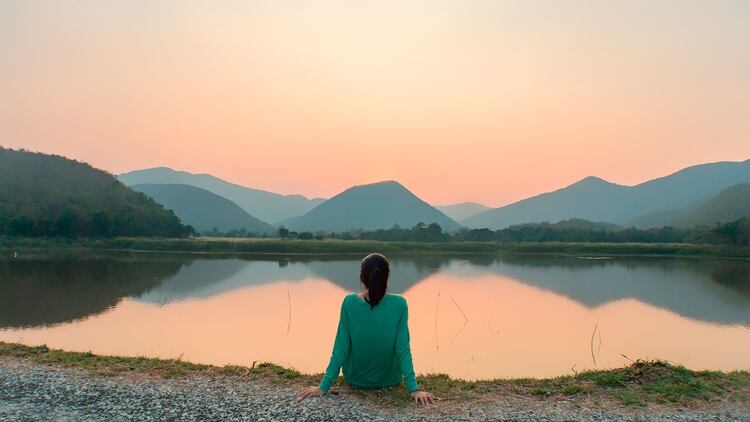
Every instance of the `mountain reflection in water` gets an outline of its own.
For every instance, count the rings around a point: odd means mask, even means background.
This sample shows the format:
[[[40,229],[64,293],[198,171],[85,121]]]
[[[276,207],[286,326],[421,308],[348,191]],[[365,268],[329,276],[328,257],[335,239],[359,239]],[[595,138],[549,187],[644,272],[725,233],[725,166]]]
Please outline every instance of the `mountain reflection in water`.
[[[628,363],[621,357],[670,359],[701,369],[748,369],[750,360],[750,263],[742,261],[615,258],[604,260],[541,256],[491,257],[475,256],[468,258],[393,258],[389,292],[403,294],[409,299],[413,349],[421,372],[443,372],[468,378],[503,376],[545,376],[565,374],[574,363],[578,369]],[[0,341],[18,341],[103,353],[175,357],[182,354],[200,362],[246,364],[262,358],[308,371],[321,371],[329,353],[341,298],[347,292],[359,290],[358,259],[335,257],[241,257],[167,254],[109,254],[84,257],[49,258],[29,257],[0,260]],[[603,343],[601,354],[592,359],[589,342],[594,329]]]

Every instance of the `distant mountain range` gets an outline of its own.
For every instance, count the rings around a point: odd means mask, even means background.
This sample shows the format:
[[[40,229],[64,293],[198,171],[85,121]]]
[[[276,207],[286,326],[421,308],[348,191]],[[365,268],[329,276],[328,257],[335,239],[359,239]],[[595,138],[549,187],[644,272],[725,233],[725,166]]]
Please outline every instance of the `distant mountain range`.
[[[119,175],[118,179],[130,186],[148,184],[179,184],[195,186],[210,191],[231,201],[243,208],[247,213],[261,220],[271,223],[276,223],[291,217],[302,215],[324,201],[320,198],[309,199],[301,195],[282,195],[257,189],[249,188],[225,181],[214,176],[206,174],[195,174],[183,171],[178,171],[164,167],[160,167],[134,171]]]
[[[596,177],[589,177],[562,189],[539,195],[502,207],[485,211],[461,221],[465,225],[472,228],[500,229],[513,225],[531,222],[553,222],[574,218],[606,222],[624,226],[635,226],[641,228],[656,227],[671,223],[683,213],[697,206],[722,190],[733,185],[750,182],[750,160],[742,162],[722,162],[692,166],[670,175],[633,186],[618,185]]]
[[[491,208],[481,204],[472,202],[465,202],[461,203],[448,205],[438,205],[434,207],[456,221],[461,221],[484,211],[490,210]]]
[[[689,167],[670,175],[632,186],[619,185],[596,177],[588,177],[562,189],[528,198],[500,208],[491,208],[471,202],[432,207],[396,182],[385,182],[353,187],[330,199],[308,199],[300,195],[283,195],[240,186],[206,174],[194,174],[161,167],[131,172],[119,176],[120,180],[129,185],[158,184],[178,184],[195,186],[225,198],[241,207],[250,216],[277,226],[281,224],[295,231],[344,231],[352,229],[369,229],[388,228],[395,224],[410,227],[419,222],[438,222],[447,232],[459,227],[499,229],[526,223],[555,222],[574,219],[608,223],[623,227],[651,228],[671,225],[681,227],[727,221],[724,217],[743,214],[743,187],[728,191],[720,198],[704,206],[706,202],[723,190],[733,186],[750,183],[750,160],[742,162],[717,162]]]
[[[204,189],[189,185],[179,184],[142,184],[131,186],[131,189],[144,193],[168,209],[172,210],[183,223],[191,225],[199,232],[205,232],[214,229],[223,232],[243,228],[248,231],[258,234],[273,234],[277,232],[273,226],[252,216],[232,201]]]
[[[31,236],[187,236],[189,231],[181,221],[201,232],[213,230],[226,231],[244,228],[250,232],[274,234],[282,224],[293,231],[342,231],[387,229],[396,225],[408,229],[419,223],[438,223],[447,233],[461,227],[498,229],[527,224],[551,223],[553,228],[581,228],[615,230],[626,227],[649,228],[669,226],[677,227],[710,226],[750,216],[750,161],[709,163],[686,168],[670,175],[632,186],[623,186],[595,177],[588,177],[562,189],[534,196],[500,208],[492,208],[470,202],[433,207],[394,180],[352,187],[327,200],[296,195],[283,195],[237,185],[207,174],[194,174],[162,167],[134,171],[117,176],[121,184],[109,174],[85,164],[62,157],[0,147],[0,234]]]
[[[280,222],[287,228],[298,231],[315,231],[320,230],[338,232],[359,229],[371,230],[391,227],[396,224],[402,227],[412,227],[421,222],[428,224],[438,222],[445,232],[459,228],[459,224],[443,213],[417,197],[398,182],[392,181],[386,181],[377,183],[352,187],[324,202],[304,215]]]

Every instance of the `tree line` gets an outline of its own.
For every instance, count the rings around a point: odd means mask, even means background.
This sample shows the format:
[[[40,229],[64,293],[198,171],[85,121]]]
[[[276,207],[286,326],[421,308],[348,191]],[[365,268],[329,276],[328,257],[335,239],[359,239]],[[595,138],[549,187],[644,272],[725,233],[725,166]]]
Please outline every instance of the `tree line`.
[[[519,225],[493,231],[487,228],[477,229],[462,228],[453,232],[444,232],[441,226],[436,223],[427,224],[420,223],[410,228],[402,228],[395,224],[392,228],[367,231],[357,230],[336,233],[322,232],[295,232],[282,227],[278,230],[278,237],[285,239],[320,240],[331,239],[391,241],[438,242],[493,242],[510,243],[533,242],[576,242],[599,243],[680,243],[703,244],[720,244],[744,246],[750,246],[750,218],[746,217],[735,221],[709,227],[677,228],[668,226],[660,228],[642,229],[632,228],[618,229],[582,227],[576,227],[569,224],[551,223],[536,223]]]

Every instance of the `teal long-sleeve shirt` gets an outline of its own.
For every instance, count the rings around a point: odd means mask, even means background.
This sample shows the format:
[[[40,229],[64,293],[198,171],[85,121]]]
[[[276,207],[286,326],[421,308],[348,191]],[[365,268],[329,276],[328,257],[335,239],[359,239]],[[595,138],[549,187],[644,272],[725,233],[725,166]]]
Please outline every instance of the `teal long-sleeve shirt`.
[[[344,377],[351,386],[357,388],[376,388],[397,385],[403,380],[409,392],[417,391],[418,387],[414,371],[410,347],[410,337],[408,327],[408,308],[406,300],[400,295],[386,294],[380,302],[373,308],[355,293],[346,296],[343,300],[337,333],[331,358],[319,387],[325,394],[339,375],[339,371],[343,368]]]

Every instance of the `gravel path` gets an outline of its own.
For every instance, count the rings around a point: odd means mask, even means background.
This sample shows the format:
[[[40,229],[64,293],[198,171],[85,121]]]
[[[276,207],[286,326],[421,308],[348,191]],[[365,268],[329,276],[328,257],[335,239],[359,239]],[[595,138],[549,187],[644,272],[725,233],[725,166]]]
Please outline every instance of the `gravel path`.
[[[0,357],[0,421],[84,421],[139,421],[158,420],[203,421],[226,420],[250,421],[293,420],[329,421],[378,420],[430,421],[447,420],[513,420],[530,421],[609,420],[750,421],[750,409],[734,404],[720,410],[698,410],[674,411],[633,409],[587,410],[568,400],[550,401],[504,397],[492,402],[467,404],[463,406],[454,404],[421,409],[411,405],[401,409],[379,409],[365,398],[343,394],[311,399],[299,403],[294,400],[296,388],[259,381],[247,381],[236,377],[216,375],[193,375],[183,378],[166,380],[139,376],[97,376],[83,370],[38,364],[25,359]]]

